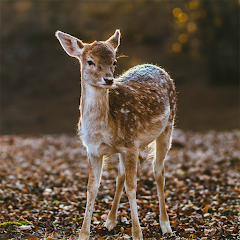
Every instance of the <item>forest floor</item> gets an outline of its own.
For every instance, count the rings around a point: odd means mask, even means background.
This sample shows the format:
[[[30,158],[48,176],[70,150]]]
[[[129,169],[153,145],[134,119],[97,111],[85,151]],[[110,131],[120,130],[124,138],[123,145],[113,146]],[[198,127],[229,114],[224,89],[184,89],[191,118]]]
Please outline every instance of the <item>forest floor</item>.
[[[86,152],[75,136],[69,135],[44,135],[40,136],[24,135],[9,135],[0,137],[0,239],[76,239],[83,220],[86,202],[86,190],[88,175],[88,164]],[[240,239],[240,131],[218,132],[212,131],[205,133],[184,132],[178,129],[174,131],[173,144],[165,163],[165,170],[166,184],[165,188],[166,204],[173,232],[173,236],[167,239]],[[103,226],[111,206],[114,195],[118,164],[116,155],[104,167],[101,183],[95,204],[91,229],[91,239],[131,239],[131,229],[130,208],[125,191],[121,198],[116,227],[110,232]],[[140,224],[142,228],[144,239],[163,239],[159,224],[159,211],[156,186],[154,179],[150,160],[140,161],[138,175],[137,200],[139,211]]]

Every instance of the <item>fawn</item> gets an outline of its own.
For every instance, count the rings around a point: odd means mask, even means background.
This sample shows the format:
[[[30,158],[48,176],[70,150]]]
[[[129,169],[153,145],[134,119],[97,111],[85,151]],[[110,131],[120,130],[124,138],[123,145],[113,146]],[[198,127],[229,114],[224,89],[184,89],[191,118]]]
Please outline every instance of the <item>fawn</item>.
[[[114,34],[107,41],[95,41],[89,44],[82,41],[68,34],[58,31],[56,32],[56,36],[67,54],[78,59],[81,66],[81,84],[80,117],[78,128],[83,142],[87,149],[89,161],[89,177],[87,189],[87,202],[84,220],[80,232],[79,239],[89,239],[90,231],[90,225],[95,201],[101,176],[103,160],[103,156],[118,153],[119,155],[119,169],[116,186],[116,190],[111,210],[105,224],[109,231],[113,229],[116,223],[117,213],[120,198],[124,185],[130,203],[132,224],[132,236],[134,240],[143,239],[137,211],[136,196],[138,153],[139,148],[143,148],[155,140],[156,149],[155,159],[153,163],[155,179],[157,183],[160,213],[160,224],[163,234],[170,235],[172,232],[165,206],[164,191],[164,169],[163,162],[170,147],[174,122],[176,103],[176,95],[174,83],[166,72],[162,69],[156,66],[148,64],[139,65],[132,68],[115,80],[113,76],[116,63],[116,54],[120,41],[120,30],[116,30]]]

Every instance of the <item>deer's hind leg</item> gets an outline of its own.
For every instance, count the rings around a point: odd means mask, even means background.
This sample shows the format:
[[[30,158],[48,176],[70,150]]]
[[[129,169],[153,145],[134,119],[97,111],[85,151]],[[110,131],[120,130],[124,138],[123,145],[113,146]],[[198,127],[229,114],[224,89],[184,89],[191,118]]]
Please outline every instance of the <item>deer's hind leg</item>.
[[[118,208],[121,196],[121,194],[123,190],[125,178],[125,168],[121,153],[120,155],[119,153],[119,168],[117,180],[116,186],[116,190],[112,206],[111,210],[109,213],[107,220],[105,224],[105,227],[107,227],[109,231],[113,229],[116,223],[117,213]]]
[[[160,135],[156,140],[156,159],[155,159],[153,164],[154,172],[155,179],[157,183],[157,187],[159,203],[160,217],[160,224],[162,231],[163,235],[166,234],[171,234],[172,232],[165,206],[164,187],[165,183],[164,170],[164,160],[169,150],[171,144],[171,140],[172,128],[170,129],[169,127],[169,130],[167,130]]]

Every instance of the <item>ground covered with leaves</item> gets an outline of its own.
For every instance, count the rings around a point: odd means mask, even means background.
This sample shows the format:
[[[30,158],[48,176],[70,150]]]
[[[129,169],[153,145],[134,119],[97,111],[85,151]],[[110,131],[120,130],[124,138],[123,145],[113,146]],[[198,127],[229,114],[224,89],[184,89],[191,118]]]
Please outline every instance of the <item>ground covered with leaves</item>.
[[[88,174],[88,165],[86,152],[75,136],[64,135],[18,136],[0,136],[0,239],[77,239],[77,234],[82,224],[86,202],[86,190]],[[166,185],[165,190],[167,208],[174,235],[167,239],[240,239],[240,131],[197,133],[175,130],[172,148],[167,157],[165,164]],[[96,201],[91,228],[91,239],[131,239],[131,228],[130,209],[126,194],[122,195],[116,227],[110,232],[103,226],[111,206],[115,190],[115,182],[118,165],[117,158],[115,155],[104,168],[101,184]],[[143,233],[145,239],[163,239],[159,224],[157,192],[150,161],[140,160],[138,175],[137,201],[139,208],[139,216]]]

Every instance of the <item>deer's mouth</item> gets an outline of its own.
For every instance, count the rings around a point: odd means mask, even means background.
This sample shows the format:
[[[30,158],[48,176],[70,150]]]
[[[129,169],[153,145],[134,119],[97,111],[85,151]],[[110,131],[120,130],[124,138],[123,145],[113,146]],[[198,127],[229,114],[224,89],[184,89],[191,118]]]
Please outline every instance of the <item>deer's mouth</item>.
[[[106,89],[110,89],[111,88],[113,84],[102,84],[101,86]]]
[[[111,86],[113,84],[114,80],[113,78],[109,79],[108,78],[104,78],[105,83],[106,85],[110,85]]]
[[[114,82],[114,78],[103,78],[103,80],[101,84],[101,85],[103,88],[107,88],[108,89],[112,87],[110,86],[112,86]]]

